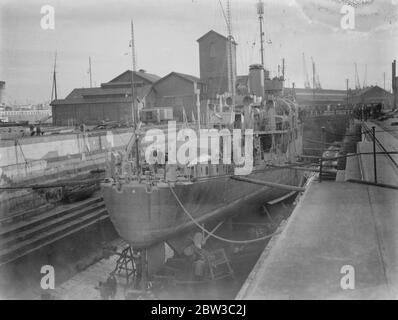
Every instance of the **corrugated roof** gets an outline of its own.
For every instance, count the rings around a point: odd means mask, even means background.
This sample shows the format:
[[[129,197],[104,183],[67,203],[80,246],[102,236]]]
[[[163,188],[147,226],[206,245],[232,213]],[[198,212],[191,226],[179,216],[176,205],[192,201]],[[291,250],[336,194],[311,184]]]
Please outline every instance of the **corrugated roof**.
[[[332,89],[316,89],[315,91],[311,88],[305,89],[307,88],[296,88],[294,89],[296,94],[305,95],[313,95],[315,92],[315,95],[344,95],[344,97],[347,93],[346,90]],[[285,90],[290,91],[294,90],[291,88],[285,88]]]
[[[161,80],[161,77],[157,75],[145,72],[146,73],[140,72],[135,72],[135,75],[137,75],[148,80],[149,81],[153,83],[159,80],[160,78]]]
[[[98,98],[89,99],[89,100],[83,98],[69,99],[63,99],[53,100],[50,104],[51,106],[62,105],[70,105],[68,106],[82,104],[88,105],[89,104],[94,104],[101,103],[99,104],[108,103],[117,103],[122,102],[131,103],[131,96],[128,98],[114,98],[110,99]]]
[[[137,71],[134,72],[134,77],[141,77],[141,78],[146,80],[149,82],[153,83],[161,79],[161,77],[157,75],[145,72]],[[126,70],[126,71],[119,75],[113,79],[108,82],[119,82],[120,79],[127,79],[127,81],[131,82],[131,75],[132,71],[130,70]]]
[[[365,103],[369,102],[370,103],[376,101],[377,101],[381,102],[382,100],[389,99],[394,95],[391,93],[376,85],[377,86],[373,86],[362,89],[357,91],[353,91],[352,98],[353,96],[354,101]]]
[[[390,94],[391,93],[387,91],[380,87],[376,85],[377,86],[372,86],[365,88],[361,89],[361,90],[355,91],[352,93],[356,96],[360,96],[375,90],[384,92]]]
[[[131,98],[131,88],[109,88],[97,87],[95,88],[79,88],[75,89],[64,99],[60,99],[56,101],[51,102],[51,105],[68,104],[77,104],[97,102],[118,102],[123,101],[129,97]],[[152,85],[146,85],[136,89],[139,100],[143,98],[152,90]],[[118,94],[118,97],[109,97],[106,101],[106,96],[114,96]]]
[[[175,75],[179,77],[183,78],[183,79],[193,83],[195,82],[198,83],[203,83],[199,77],[198,79],[198,77],[186,74],[177,72],[172,72],[170,73],[156,82],[154,85],[163,81],[169,77],[173,75]]]
[[[99,88],[99,90],[91,90],[82,94],[84,98],[85,97],[102,95],[126,95],[131,94],[131,89],[129,88],[125,88],[121,87],[123,88]]]
[[[222,38],[227,41],[228,41],[228,38],[225,36],[213,30],[211,30],[209,31],[198,39],[197,38],[197,42],[200,42],[204,38],[211,34],[217,35],[217,36]],[[234,41],[232,42],[236,45],[238,44]]]
[[[111,95],[131,93],[131,89],[125,88],[107,88],[97,87],[95,88],[78,88],[73,90],[65,99],[66,100],[83,98],[88,96],[103,95]]]
[[[173,73],[188,80],[188,81],[195,82],[201,82],[200,78],[198,78],[198,77],[186,74],[177,72],[171,72]]]
[[[66,96],[65,100],[68,99],[74,99],[83,98],[83,94],[84,94],[88,92],[97,89],[101,89],[99,88],[74,88],[70,94]]]
[[[295,88],[294,92],[295,92],[296,99],[297,103],[302,104],[324,104],[322,105],[341,103],[345,103],[347,95],[347,90],[319,89],[315,90],[311,89],[299,88]],[[284,90],[286,94],[293,94],[293,88],[285,88]]]
[[[101,87],[97,88],[81,88],[75,89],[64,99],[72,99],[81,98],[89,96],[106,95],[129,94],[130,96],[131,92],[131,88],[123,88],[125,87],[119,88],[105,88]],[[140,97],[142,97],[146,95],[150,90],[152,86],[153,85],[144,85],[144,86],[137,88],[136,89]]]

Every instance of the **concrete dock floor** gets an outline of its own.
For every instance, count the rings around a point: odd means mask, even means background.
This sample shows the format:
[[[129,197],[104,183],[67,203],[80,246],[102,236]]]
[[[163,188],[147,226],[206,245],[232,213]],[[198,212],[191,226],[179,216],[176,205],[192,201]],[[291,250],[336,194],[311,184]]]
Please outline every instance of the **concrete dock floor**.
[[[398,185],[398,170],[394,166],[391,160],[384,155],[378,154],[376,158],[377,174],[377,179],[379,183],[382,183],[394,185]],[[378,139],[387,151],[398,151],[398,138],[393,135],[394,132],[385,132],[382,127],[368,121],[365,126],[370,129],[375,126],[377,140]],[[360,168],[364,180],[369,181],[374,181],[373,160],[373,154],[360,155]],[[365,153],[373,152],[373,142],[369,139],[358,143],[358,152]],[[390,156],[398,163],[398,154],[391,154]],[[376,152],[381,152],[385,151],[376,144]]]
[[[236,298],[241,299],[398,299],[398,190],[347,182],[324,181],[320,182],[314,179],[303,195],[283,231],[265,250]],[[379,182],[398,185],[398,171],[384,155],[377,155],[377,164]],[[373,181],[373,156],[363,156],[351,160],[348,174],[359,175],[354,165],[360,166],[364,180]],[[381,132],[376,135],[384,144],[388,145],[388,150],[398,150],[398,140],[390,134]],[[347,270],[354,276],[354,288],[346,288]],[[361,151],[369,149],[369,142],[360,142]]]
[[[77,274],[68,280],[59,285],[53,290],[50,293],[52,298],[60,300],[101,300],[99,288],[98,287],[100,281],[104,282],[116,266],[116,262],[119,257],[118,255],[112,255],[107,259],[102,259]],[[126,247],[126,243],[122,239],[117,239],[110,244],[117,248],[119,252]],[[124,299],[124,288],[119,284],[116,294],[115,299],[120,300]],[[38,295],[35,299],[41,299]],[[120,283],[124,283],[123,278]]]
[[[269,252],[265,250],[247,283],[242,289],[237,298],[242,299],[367,299],[384,298],[389,299],[398,297],[397,276],[398,272],[397,253],[398,236],[395,231],[398,226],[397,212],[398,204],[398,191],[344,182],[319,182],[313,181],[273,248]],[[343,290],[340,283],[344,275],[341,271],[345,265],[353,266],[355,273],[355,290]]]

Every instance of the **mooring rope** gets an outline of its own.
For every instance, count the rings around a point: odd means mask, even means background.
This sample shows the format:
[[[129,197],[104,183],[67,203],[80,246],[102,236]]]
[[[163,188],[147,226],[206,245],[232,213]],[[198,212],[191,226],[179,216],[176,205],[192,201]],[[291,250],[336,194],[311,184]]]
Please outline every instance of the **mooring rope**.
[[[184,212],[197,227],[210,236],[211,236],[221,241],[238,244],[245,244],[263,241],[272,237],[275,235],[280,233],[280,231],[275,232],[266,236],[254,239],[248,240],[236,240],[228,239],[218,236],[204,228],[201,224],[196,221],[195,219],[188,211],[184,206],[178,197],[174,190],[169,183],[169,186],[170,190]]]

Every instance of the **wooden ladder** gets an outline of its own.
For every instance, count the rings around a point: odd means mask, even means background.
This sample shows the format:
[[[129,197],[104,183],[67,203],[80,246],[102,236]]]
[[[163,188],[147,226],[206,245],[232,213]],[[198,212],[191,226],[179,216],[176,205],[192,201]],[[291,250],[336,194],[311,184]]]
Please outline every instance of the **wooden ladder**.
[[[234,273],[224,249],[223,248],[212,251],[208,256],[207,254],[207,261],[209,265],[210,275],[212,280],[221,277],[225,275],[230,276],[235,279],[234,274]]]

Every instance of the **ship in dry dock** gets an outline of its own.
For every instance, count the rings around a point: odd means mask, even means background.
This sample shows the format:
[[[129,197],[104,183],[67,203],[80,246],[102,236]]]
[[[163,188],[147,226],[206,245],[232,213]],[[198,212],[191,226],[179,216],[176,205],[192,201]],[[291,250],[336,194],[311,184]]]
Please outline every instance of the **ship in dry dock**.
[[[192,163],[169,163],[170,154],[164,154],[166,150],[170,150],[168,145],[149,151],[157,160],[150,164],[144,159],[149,147],[143,143],[145,131],[139,128],[137,107],[133,105],[135,124],[135,130],[124,152],[113,155],[109,166],[108,181],[102,184],[102,194],[111,219],[120,236],[136,249],[144,249],[163,241],[177,237],[195,227],[201,227],[203,232],[207,230],[201,225],[237,214],[244,206],[249,204],[254,207],[285,196],[302,183],[302,173],[284,166],[288,163],[294,163],[302,153],[302,127],[299,117],[299,110],[293,99],[284,95],[284,75],[270,79],[269,73],[264,67],[263,49],[261,52],[261,64],[250,65],[248,79],[248,89],[246,93],[237,92],[233,65],[234,39],[229,33],[227,56],[229,90],[215,101],[207,101],[205,115],[201,114],[198,90],[198,106],[197,121],[189,127],[185,122],[178,125],[180,129],[186,127],[199,134],[201,129],[253,130],[253,168],[242,177],[238,172],[241,168],[233,163],[226,163],[222,158],[219,164],[213,164],[208,153],[197,152],[197,157]],[[178,148],[186,139],[178,140],[175,129],[167,131],[167,140]],[[218,143],[224,148],[233,148],[228,145],[220,135]],[[263,8],[260,1],[258,10],[261,29]],[[244,134],[240,143],[243,147],[246,136]],[[260,31],[262,43],[264,34]]]

